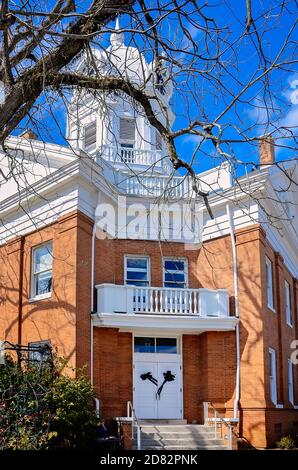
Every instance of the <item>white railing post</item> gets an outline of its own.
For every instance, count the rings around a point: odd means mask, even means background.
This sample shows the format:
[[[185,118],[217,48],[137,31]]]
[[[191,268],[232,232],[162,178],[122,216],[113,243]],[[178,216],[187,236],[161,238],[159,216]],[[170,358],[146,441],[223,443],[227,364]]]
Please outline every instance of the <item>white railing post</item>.
[[[228,450],[232,450],[233,447],[232,446],[233,433],[233,429],[231,425],[231,423],[228,428]]]
[[[204,424],[207,425],[208,423],[208,415],[209,403],[207,402],[203,402],[203,408],[204,420]]]

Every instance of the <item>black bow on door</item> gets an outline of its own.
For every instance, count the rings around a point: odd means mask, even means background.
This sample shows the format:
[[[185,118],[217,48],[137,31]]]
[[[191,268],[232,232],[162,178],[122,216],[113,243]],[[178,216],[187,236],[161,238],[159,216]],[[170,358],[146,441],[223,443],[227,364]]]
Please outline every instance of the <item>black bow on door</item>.
[[[164,379],[163,383],[161,385],[158,389],[156,394],[156,398],[160,399],[161,392],[166,382],[170,382],[175,380],[175,375],[170,372],[172,371],[168,371],[163,373]]]
[[[148,372],[140,375],[141,379],[145,381],[146,380],[150,380],[148,381],[152,382],[156,387],[158,383],[158,381],[153,377],[151,372]]]

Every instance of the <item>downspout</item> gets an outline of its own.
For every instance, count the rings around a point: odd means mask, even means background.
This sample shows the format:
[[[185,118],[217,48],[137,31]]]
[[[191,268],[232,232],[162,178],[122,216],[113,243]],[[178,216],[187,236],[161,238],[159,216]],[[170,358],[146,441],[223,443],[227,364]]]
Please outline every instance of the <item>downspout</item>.
[[[238,289],[238,283],[237,260],[236,247],[233,220],[231,214],[230,208],[227,202],[226,207],[229,223],[230,232],[232,248],[233,263],[234,283],[235,310],[235,317],[239,319],[239,312]],[[236,335],[236,390],[234,404],[234,419],[238,419],[238,411],[240,396],[240,333],[239,322],[237,322],[235,331]]]
[[[18,309],[18,344],[22,344],[22,331],[23,299],[23,284],[24,256],[24,243],[25,239],[23,235],[20,238],[20,247],[19,268],[19,288]]]
[[[92,233],[91,258],[91,277],[90,296],[91,294],[90,303],[91,307],[90,312],[90,379],[92,386],[94,382],[94,330],[93,319],[92,315],[94,312],[94,275],[95,253],[95,248],[96,226],[96,209],[100,201],[100,193],[98,192],[96,205],[94,215],[94,221]]]

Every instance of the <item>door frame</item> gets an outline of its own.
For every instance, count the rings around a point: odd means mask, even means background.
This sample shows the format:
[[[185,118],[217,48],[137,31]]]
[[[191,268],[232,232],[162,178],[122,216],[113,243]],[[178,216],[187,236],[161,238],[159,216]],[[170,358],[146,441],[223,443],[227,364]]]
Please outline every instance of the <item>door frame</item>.
[[[181,416],[180,420],[184,419],[184,394],[183,355],[183,335],[175,334],[157,333],[155,332],[153,333],[149,331],[138,331],[132,333],[132,400],[133,408],[135,408],[135,385],[134,381],[135,357],[136,354],[143,354],[143,357],[148,355],[148,363],[149,361],[149,355],[154,354],[156,355],[159,354],[161,358],[165,354],[159,353],[134,353],[134,341],[135,337],[152,337],[157,338],[161,337],[168,338],[175,338],[177,341],[178,349],[179,353],[171,356],[179,356],[179,360],[176,360],[180,367],[180,385],[181,391],[179,395],[180,397],[180,402]],[[146,362],[146,359],[143,361]]]

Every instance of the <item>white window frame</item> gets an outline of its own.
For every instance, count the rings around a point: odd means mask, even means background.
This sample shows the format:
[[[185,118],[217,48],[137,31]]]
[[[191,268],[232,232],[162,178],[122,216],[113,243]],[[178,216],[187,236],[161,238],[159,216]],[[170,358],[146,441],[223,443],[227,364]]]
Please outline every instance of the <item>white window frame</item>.
[[[274,292],[273,271],[273,264],[271,260],[266,256],[266,289],[267,303],[267,307],[271,309],[274,313],[275,312],[274,299]]]
[[[293,371],[293,364],[290,358],[288,360],[288,395],[289,401],[293,406],[294,404],[294,390]]]
[[[128,148],[134,149],[136,145],[136,120],[134,117],[130,117],[122,116],[119,119],[119,139],[120,147],[126,148],[126,145],[128,145],[127,149]],[[135,129],[134,135],[135,133],[134,139],[129,139],[121,138],[121,120],[129,121],[133,121],[134,123],[134,131]],[[132,147],[129,146],[133,145],[132,146]]]
[[[51,252],[53,253],[53,244],[52,241],[48,241],[40,245],[36,246],[33,247],[31,253],[31,293],[30,302],[33,301],[51,297],[52,296],[53,284],[53,254],[52,255],[52,262],[51,269],[47,269],[43,271],[35,272],[35,258],[37,250],[38,250],[48,245],[52,246],[51,247]],[[40,274],[46,272],[48,272],[51,271],[52,277],[52,281],[51,288],[50,292],[45,293],[37,295],[36,292],[36,287],[35,278],[37,274]]]
[[[292,329],[293,325],[292,319],[291,304],[291,288],[290,284],[286,281],[285,282],[285,303],[286,321],[287,325],[291,327]]]
[[[171,339],[175,339],[176,341],[176,353],[168,353],[172,355],[173,356],[181,355],[182,353],[181,348],[182,350],[182,343],[181,338],[180,336],[163,334],[162,333],[157,335],[155,334],[150,334],[150,329],[149,332],[144,332],[144,334],[138,333],[133,335],[133,343],[132,341],[133,354],[167,354],[167,353],[164,353],[156,352],[156,345],[157,339],[163,339],[161,338]],[[151,353],[141,353],[135,352],[134,348],[135,344],[135,339],[138,338],[143,338],[141,337],[145,337],[154,339],[154,344],[155,352]]]
[[[269,380],[270,394],[270,398],[272,402],[276,407],[277,403],[277,369],[276,356],[276,352],[273,348],[269,348]],[[271,356],[273,359],[273,371],[271,371]],[[271,375],[271,372],[273,372],[273,375]]]
[[[132,255],[126,254],[124,257],[124,284],[126,285],[130,285],[128,284],[127,283],[127,260],[130,259],[143,259],[147,260],[147,278],[148,284],[147,288],[151,286],[151,272],[150,257],[145,255],[138,255],[134,254]]]
[[[187,258],[171,257],[164,257],[162,262],[163,266],[163,287],[166,288],[165,285],[165,272],[166,274],[165,265],[165,261],[171,261],[184,262],[184,266],[185,284],[185,289],[188,288],[188,260]]]
[[[89,149],[95,147],[97,142],[97,125],[96,120],[93,121],[87,124],[83,127],[83,148],[85,149]],[[95,142],[92,143],[88,145],[86,145],[85,134],[86,134],[86,130],[89,126],[89,128],[92,126],[96,127],[95,128]]]

